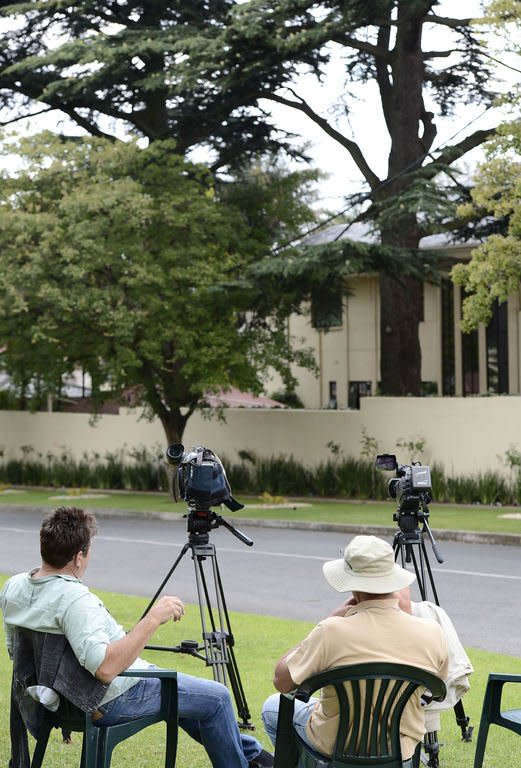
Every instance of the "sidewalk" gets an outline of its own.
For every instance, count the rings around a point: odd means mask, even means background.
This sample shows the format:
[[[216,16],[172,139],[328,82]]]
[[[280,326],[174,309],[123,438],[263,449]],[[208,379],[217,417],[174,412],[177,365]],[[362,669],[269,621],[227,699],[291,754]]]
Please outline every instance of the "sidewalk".
[[[340,524],[334,523],[252,518],[239,518],[235,517],[230,521],[234,527],[254,527],[275,528],[360,534],[370,534],[388,537],[392,531],[399,530],[393,526]],[[492,544],[512,546],[521,546],[521,534],[464,531],[460,530],[445,530],[432,528],[432,532],[435,539],[441,541],[457,541],[465,543]],[[152,511],[141,511],[133,509],[90,508],[97,518],[132,517],[169,521],[174,525],[186,525],[185,519],[168,513]],[[18,511],[35,513],[43,515],[50,511],[49,507],[25,505],[17,505],[3,504],[1,508],[7,509],[11,512]]]

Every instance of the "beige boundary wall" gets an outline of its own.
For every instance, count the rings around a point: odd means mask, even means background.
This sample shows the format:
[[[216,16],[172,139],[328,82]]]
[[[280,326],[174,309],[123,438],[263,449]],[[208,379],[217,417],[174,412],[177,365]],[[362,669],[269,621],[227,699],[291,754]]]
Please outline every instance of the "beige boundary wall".
[[[254,452],[259,456],[290,455],[307,465],[313,465],[330,456],[329,441],[338,444],[344,456],[360,457],[362,432],[377,440],[379,452],[396,452],[400,462],[408,463],[413,457],[406,448],[396,448],[397,441],[425,440],[424,454],[417,456],[425,463],[441,463],[449,474],[474,474],[490,470],[510,474],[505,462],[505,452],[512,447],[521,451],[521,396],[470,398],[364,398],[359,411],[227,409],[225,423],[195,415],[190,420],[183,440],[187,447],[200,444],[210,447],[230,461],[237,460],[237,451],[243,449]],[[144,421],[133,411],[101,417],[93,426],[91,417],[83,414],[0,412],[0,446],[5,458],[21,457],[21,446],[29,446],[44,458],[48,452],[57,455],[66,450],[78,458],[85,452],[90,455],[142,447],[161,451],[166,443],[160,423]]]

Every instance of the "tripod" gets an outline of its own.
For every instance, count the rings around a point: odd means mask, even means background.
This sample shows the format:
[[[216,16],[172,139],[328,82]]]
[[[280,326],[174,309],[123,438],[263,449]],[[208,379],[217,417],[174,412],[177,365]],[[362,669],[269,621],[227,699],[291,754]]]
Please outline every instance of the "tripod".
[[[209,540],[209,531],[222,525],[244,543],[251,547],[254,541],[229,523],[221,516],[207,509],[198,509],[194,506],[189,506],[187,514],[189,536],[179,555],[165,577],[143,613],[142,618],[146,615],[157,599],[186,553],[190,552],[194,565],[203,641],[202,647],[197,641],[183,641],[177,646],[167,646],[147,645],[146,649],[190,654],[204,661],[211,667],[215,680],[229,686],[234,697],[238,714],[241,720],[238,724],[241,729],[254,730],[244,692],[234,652],[234,638],[231,628],[215,547]],[[215,605],[213,608],[205,568],[205,564],[213,580],[215,595]]]
[[[398,522],[399,528],[394,537],[393,546],[396,561],[400,555],[402,568],[412,563],[415,573],[421,597],[424,602],[428,599],[428,588],[430,587],[436,605],[440,606],[432,572],[425,543],[425,534],[427,534],[437,561],[443,564],[443,558],[438,548],[428,522],[429,513],[427,496],[421,494],[416,505],[403,509],[399,507],[392,519]],[[436,730],[426,733],[424,740],[424,748],[430,768],[439,768],[439,744]],[[469,725],[470,719],[465,713],[462,701],[458,700],[454,706],[456,721],[461,730],[462,740],[469,743],[472,737],[473,727]],[[423,527],[418,527],[421,521]]]

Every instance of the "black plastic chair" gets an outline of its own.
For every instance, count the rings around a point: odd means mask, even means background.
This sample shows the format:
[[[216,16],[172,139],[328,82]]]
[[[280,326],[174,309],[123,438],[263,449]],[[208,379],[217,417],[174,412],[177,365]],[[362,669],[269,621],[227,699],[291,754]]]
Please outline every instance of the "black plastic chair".
[[[292,694],[281,694],[275,751],[274,768],[292,768],[301,760],[305,768],[357,768],[376,765],[380,768],[402,768],[402,759],[400,741],[400,720],[406,704],[417,689],[428,689],[437,701],[444,700],[446,693],[445,683],[439,677],[420,669],[406,665],[376,662],[338,667],[312,677],[305,681]],[[333,686],[339,702],[339,723],[333,754],[328,758],[314,751],[299,737],[292,725],[295,698],[307,701],[313,693],[326,686]],[[417,746],[413,765],[419,766],[421,744]]]
[[[127,722],[109,726],[95,726],[90,716],[63,699],[57,713],[50,713],[46,720],[46,725],[36,743],[30,768],[41,768],[50,734],[53,728],[59,728],[63,731],[75,731],[83,733],[83,739],[81,765],[85,768],[109,768],[113,750],[117,744],[151,725],[164,720],[166,724],[165,768],[174,768],[176,759],[178,730],[177,703],[177,673],[172,670],[157,668],[122,673],[121,676],[140,677],[140,678],[155,677],[161,678],[161,710],[155,715],[143,716]]]
[[[483,761],[488,733],[490,725],[497,725],[521,735],[521,708],[501,711],[501,702],[504,683],[521,683],[521,675],[490,673],[485,691],[482,711],[475,753],[474,768],[481,768]]]
[[[19,628],[15,631],[18,647],[25,643],[25,648],[34,651],[34,659],[28,661],[29,669],[23,668],[28,677],[23,676],[24,684],[15,674],[15,664],[13,668],[13,682],[11,694],[11,730],[12,746],[12,767],[29,766],[33,768],[41,768],[51,732],[55,728],[61,729],[65,739],[69,738],[71,732],[83,733],[81,768],[109,768],[113,749],[117,744],[153,724],[165,720],[166,724],[165,768],[173,768],[176,760],[178,729],[177,671],[161,668],[141,669],[122,672],[121,677],[156,678],[161,679],[161,710],[155,715],[142,716],[122,724],[107,726],[94,724],[90,715],[61,695],[58,709],[54,712],[35,702],[31,702],[29,711],[24,704],[25,715],[21,712],[16,702],[15,689],[20,693],[26,690],[27,685],[41,684],[43,680],[36,672],[41,662],[39,655],[43,643],[50,642],[53,662],[64,649],[67,654],[71,649],[62,635],[50,635]],[[30,759],[25,721],[27,716],[32,720],[31,731],[36,738],[32,759]],[[79,668],[86,686],[100,686],[86,670]],[[26,693],[22,697],[25,702],[32,701]],[[99,698],[103,695],[106,686],[101,686]],[[79,665],[74,657],[73,663]],[[34,671],[30,672],[32,662]]]

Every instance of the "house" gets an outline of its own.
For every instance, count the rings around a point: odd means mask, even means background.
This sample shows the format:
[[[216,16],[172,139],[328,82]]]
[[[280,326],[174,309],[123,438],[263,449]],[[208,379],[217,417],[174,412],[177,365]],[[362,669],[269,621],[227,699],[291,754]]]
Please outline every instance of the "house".
[[[459,327],[463,291],[450,281],[449,272],[455,262],[469,259],[476,242],[455,243],[445,234],[422,238],[420,249],[439,253],[441,269],[446,275],[438,285],[424,283],[424,311],[419,333],[422,356],[422,386],[424,395],[466,396],[490,394],[520,394],[520,368],[519,295],[512,296],[507,303],[495,306],[491,323],[469,334],[462,334]],[[350,295],[342,297],[339,293],[337,306],[313,307],[309,314],[290,317],[288,332],[314,350],[319,370],[318,376],[301,368],[295,371],[298,382],[296,392],[305,408],[359,408],[360,398],[378,393],[379,382],[380,330],[379,282],[377,274],[363,274],[350,279]],[[317,244],[345,237],[359,241],[376,242],[365,226],[340,224],[309,237],[306,242]]]

